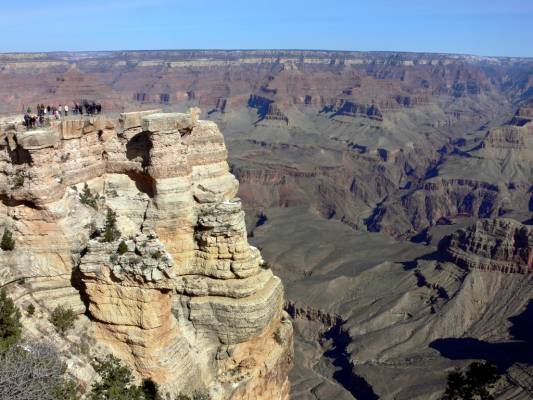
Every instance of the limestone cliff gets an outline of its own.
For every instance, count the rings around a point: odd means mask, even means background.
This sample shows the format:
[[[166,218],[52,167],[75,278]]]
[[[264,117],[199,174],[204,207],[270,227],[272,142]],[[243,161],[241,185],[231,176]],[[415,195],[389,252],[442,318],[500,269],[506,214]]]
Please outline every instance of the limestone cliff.
[[[288,399],[288,374],[292,361],[292,326],[282,309],[284,293],[281,282],[265,265],[258,250],[248,244],[241,202],[236,196],[239,182],[229,172],[226,147],[216,124],[198,119],[199,109],[191,109],[188,114],[147,111],[122,114],[117,122],[101,117],[73,119],[57,122],[44,129],[25,131],[12,121],[0,127],[0,229],[8,228],[14,233],[16,250],[0,253],[1,285],[23,278],[30,282],[45,282],[41,301],[68,303],[80,313],[87,313],[94,338],[128,363],[140,378],[151,378],[171,393],[196,390],[208,391],[214,399]],[[109,242],[103,239],[105,213],[109,209],[115,212],[120,236]],[[86,183],[95,199],[92,204],[80,201]],[[62,288],[60,295],[45,294],[52,288]],[[117,251],[120,241],[125,241],[127,251]]]

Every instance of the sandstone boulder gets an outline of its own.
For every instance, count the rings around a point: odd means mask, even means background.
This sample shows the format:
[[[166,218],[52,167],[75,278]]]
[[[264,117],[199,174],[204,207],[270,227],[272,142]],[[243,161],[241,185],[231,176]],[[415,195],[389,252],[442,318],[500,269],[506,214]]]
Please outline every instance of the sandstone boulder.
[[[38,150],[46,148],[55,146],[60,140],[60,136],[58,132],[54,130],[50,129],[39,129],[23,132],[17,133],[16,138],[17,142],[23,149],[28,150]]]

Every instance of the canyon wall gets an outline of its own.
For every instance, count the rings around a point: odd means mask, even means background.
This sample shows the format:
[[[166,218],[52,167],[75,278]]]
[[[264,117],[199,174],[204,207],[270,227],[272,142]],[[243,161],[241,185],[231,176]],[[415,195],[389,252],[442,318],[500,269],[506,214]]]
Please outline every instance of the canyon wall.
[[[208,391],[214,399],[288,399],[289,388],[288,375],[292,362],[292,326],[283,309],[284,295],[282,283],[268,268],[257,249],[249,245],[240,200],[236,197],[238,182],[229,172],[224,138],[214,123],[198,119],[199,109],[191,109],[188,114],[151,111],[125,113],[117,120],[100,117],[74,118],[53,122],[46,128],[26,131],[17,120],[6,121],[0,129],[0,166],[1,228],[12,230],[16,245],[14,250],[0,252],[0,262],[3,267],[2,285],[23,278],[29,283],[42,282],[42,303],[69,304],[78,312],[89,315],[91,335],[129,365],[139,378],[151,378],[168,393]],[[109,219],[115,213],[117,231],[109,236]],[[51,296],[52,288],[61,287],[63,295]]]

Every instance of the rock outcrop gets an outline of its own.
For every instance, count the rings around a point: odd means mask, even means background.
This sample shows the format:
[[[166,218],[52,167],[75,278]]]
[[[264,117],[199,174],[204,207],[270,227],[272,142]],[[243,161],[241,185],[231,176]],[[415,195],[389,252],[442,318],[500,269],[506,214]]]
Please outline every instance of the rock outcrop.
[[[514,273],[533,273],[533,230],[530,226],[524,225],[512,219],[502,218],[480,220],[468,228],[459,230],[444,240],[441,246],[457,264],[469,268]]]
[[[519,128],[510,125],[496,128],[490,131],[481,145],[486,148],[503,149],[514,149],[518,150],[526,148],[525,141],[525,136],[523,131]]]
[[[383,116],[381,112],[377,106],[373,104],[358,104],[353,101],[343,100],[345,99],[340,99],[335,102],[335,104],[326,108],[325,111],[333,111],[335,115],[339,115],[355,117],[359,116],[377,120],[382,122]]]
[[[248,101],[248,106],[257,110],[257,114],[259,118],[259,121],[269,120],[274,121],[281,121],[288,125],[289,121],[287,116],[281,111],[279,107],[274,101],[262,96],[256,95],[251,95]]]
[[[91,117],[52,122],[50,127],[26,132],[13,123],[2,130],[4,139],[0,144],[0,196],[2,200],[0,226],[12,230],[16,244],[15,250],[0,253],[0,264],[5,272],[4,283],[23,277],[30,281],[60,279],[67,288],[68,281],[77,282],[79,312],[88,312],[93,336],[131,366],[139,378],[152,378],[166,392],[208,391],[214,399],[287,399],[289,391],[288,374],[292,361],[292,326],[283,310],[284,297],[282,283],[265,265],[258,250],[248,244],[244,216],[237,194],[238,182],[229,172],[226,147],[216,124],[198,119],[199,109],[191,109],[188,114],[147,111],[122,114],[117,122],[101,117]],[[108,209],[116,213],[116,235],[105,236],[105,214]],[[87,189],[92,200],[87,202]]]

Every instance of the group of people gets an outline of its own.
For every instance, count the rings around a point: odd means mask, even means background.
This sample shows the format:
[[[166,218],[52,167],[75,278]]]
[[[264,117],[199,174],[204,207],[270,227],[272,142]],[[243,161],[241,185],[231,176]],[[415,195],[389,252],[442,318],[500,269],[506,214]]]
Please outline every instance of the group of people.
[[[76,103],[74,105],[74,112],[77,114],[83,115],[83,111],[85,108],[85,113],[88,115],[100,114],[102,111],[102,106],[100,103],[96,103],[93,101],[92,103],[88,102],[84,102],[81,105]]]
[[[70,111],[75,115],[91,115],[100,114],[102,111],[102,106],[100,103],[84,101],[80,104],[74,103],[71,109],[67,104],[58,106],[50,105],[38,104],[36,108],[36,114],[32,112],[31,107],[28,107],[24,115],[24,124],[28,129],[35,128],[38,126],[43,126],[53,118],[59,120],[63,117],[68,117]]]

